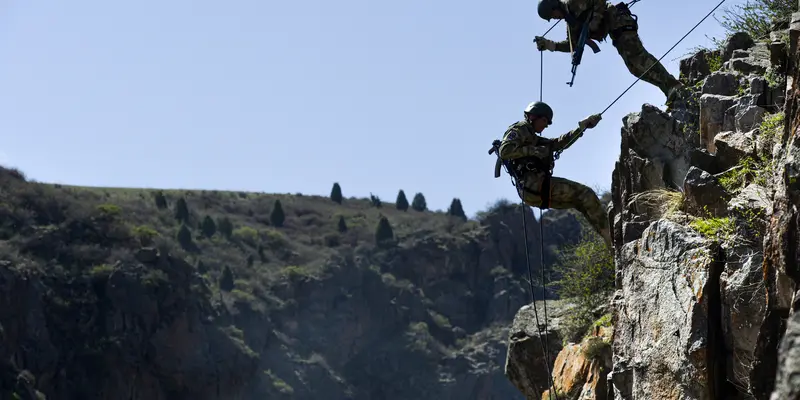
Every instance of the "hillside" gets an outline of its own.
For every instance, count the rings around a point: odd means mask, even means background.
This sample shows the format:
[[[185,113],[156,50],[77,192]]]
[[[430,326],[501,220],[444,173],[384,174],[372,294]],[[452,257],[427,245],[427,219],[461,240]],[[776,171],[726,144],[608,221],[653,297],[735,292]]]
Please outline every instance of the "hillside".
[[[376,204],[368,199],[344,198],[340,205],[329,197],[228,192],[87,188],[28,182],[18,170],[2,168],[0,174],[0,320],[3,339],[0,351],[0,398],[32,399],[41,394],[48,399],[201,399],[310,398],[351,399],[459,398],[463,399],[522,398],[503,375],[508,329],[515,313],[528,299],[520,207],[502,201],[473,220],[432,211],[399,210],[391,203]],[[552,211],[546,214],[547,246],[555,247],[580,238],[581,219],[568,212]],[[539,227],[533,217],[529,221],[532,259],[536,261]],[[389,223],[391,239],[376,243],[376,230],[382,216]],[[279,200],[283,219],[272,214]]]

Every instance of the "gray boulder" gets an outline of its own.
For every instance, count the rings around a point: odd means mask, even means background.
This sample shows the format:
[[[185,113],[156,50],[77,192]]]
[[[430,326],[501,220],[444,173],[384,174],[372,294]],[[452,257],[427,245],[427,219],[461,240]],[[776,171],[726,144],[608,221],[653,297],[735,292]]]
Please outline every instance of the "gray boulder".
[[[725,170],[737,165],[744,158],[750,156],[755,156],[756,150],[755,132],[727,131],[729,132],[723,132],[717,135],[714,141],[717,150],[716,155],[719,161],[721,168]]]
[[[543,335],[540,335],[534,310],[530,304],[521,308],[515,318],[509,333],[509,342],[505,372],[508,379],[529,399],[539,399],[544,391],[548,389],[549,385],[547,370],[552,370],[556,357],[562,348],[562,339],[557,329],[558,320],[551,320],[547,330],[542,330]],[[539,323],[544,324],[542,303],[538,303],[537,308]],[[543,347],[543,343],[547,345],[550,358],[546,357]]]
[[[738,50],[744,50],[749,49],[755,45],[755,42],[750,35],[745,32],[736,32],[729,36],[724,45],[724,49],[722,55],[723,61],[728,61],[734,56],[734,52]]]
[[[685,178],[684,185],[684,194],[689,210],[697,214],[704,214],[706,210],[714,216],[724,216],[727,212],[727,203],[730,198],[730,196],[720,184],[715,177],[707,172],[695,167],[691,167]]]

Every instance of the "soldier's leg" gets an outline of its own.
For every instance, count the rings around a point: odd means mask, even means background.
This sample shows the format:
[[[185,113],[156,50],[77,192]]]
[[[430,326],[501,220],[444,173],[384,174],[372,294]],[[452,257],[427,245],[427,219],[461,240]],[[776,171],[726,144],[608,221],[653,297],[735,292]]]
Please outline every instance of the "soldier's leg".
[[[672,76],[660,62],[651,54],[645,49],[636,31],[624,31],[615,36],[613,44],[624,61],[630,72],[637,77],[641,76],[641,79],[656,86],[669,98],[673,88],[678,88],[682,86],[679,80]],[[656,64],[651,69],[650,66]]]
[[[564,178],[554,177],[551,180],[551,186],[550,207],[556,209],[564,209],[573,208],[582,213],[601,237],[604,239],[609,249],[613,248],[607,219],[600,200],[595,192],[587,186]]]
[[[523,182],[523,188],[519,192],[519,194],[526,204],[533,207],[541,207],[542,205],[541,189],[544,178],[544,174],[530,173],[525,178]]]

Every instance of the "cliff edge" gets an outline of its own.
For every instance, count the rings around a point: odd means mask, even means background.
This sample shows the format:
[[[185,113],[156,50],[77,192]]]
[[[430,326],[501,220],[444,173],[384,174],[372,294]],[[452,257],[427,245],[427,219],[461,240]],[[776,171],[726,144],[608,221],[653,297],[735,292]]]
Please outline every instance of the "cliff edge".
[[[800,138],[797,131],[800,103],[798,36],[798,20],[787,29],[773,31],[768,41],[757,41],[741,32],[730,35],[720,50],[703,50],[681,61],[681,78],[694,90],[668,113],[648,104],[622,120],[620,157],[613,172],[612,201],[607,213],[614,235],[615,288],[610,305],[610,323],[596,325],[579,342],[568,343],[551,363],[555,388],[549,388],[545,379],[535,386],[520,377],[519,371],[529,369],[543,373],[543,363],[520,362],[518,346],[509,345],[507,376],[529,399],[551,398],[574,399],[798,399],[799,358],[797,349],[800,319],[794,312],[800,302],[797,290],[800,279]]]

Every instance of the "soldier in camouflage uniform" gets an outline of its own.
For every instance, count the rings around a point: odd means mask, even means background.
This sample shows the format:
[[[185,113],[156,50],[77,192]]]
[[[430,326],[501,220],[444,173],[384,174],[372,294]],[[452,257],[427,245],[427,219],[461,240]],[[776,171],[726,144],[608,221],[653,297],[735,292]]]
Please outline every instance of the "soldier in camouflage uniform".
[[[597,45],[591,39],[603,41],[609,35],[613,45],[617,50],[631,73],[645,81],[658,87],[667,97],[667,103],[670,103],[683,87],[682,83],[671,75],[657,59],[645,49],[637,33],[638,23],[624,2],[613,5],[604,0],[539,0],[538,15],[545,20],[556,19],[565,19],[567,23],[568,39],[558,42],[536,36],[537,48],[541,51],[545,50],[563,52],[571,52],[577,45],[584,21],[591,14],[587,43],[592,48],[597,49]],[[649,67],[655,64],[643,77],[642,75]]]
[[[580,137],[587,128],[593,128],[602,119],[599,114],[592,115],[579,123],[579,127],[555,139],[540,137],[541,132],[552,123],[553,111],[548,105],[542,102],[536,102],[528,105],[524,113],[525,119],[511,125],[505,133],[498,152],[500,159],[509,162],[512,173],[517,175],[519,196],[530,206],[545,208],[564,209],[573,208],[581,212],[605,241],[608,246],[612,247],[608,222],[598,196],[592,189],[582,184],[561,177],[550,177],[554,161],[553,154],[564,150]]]

